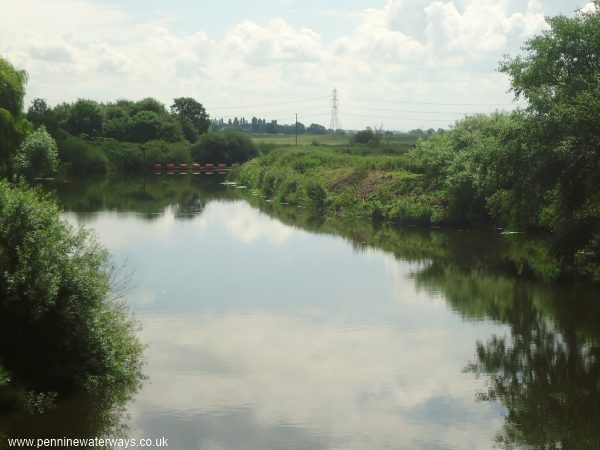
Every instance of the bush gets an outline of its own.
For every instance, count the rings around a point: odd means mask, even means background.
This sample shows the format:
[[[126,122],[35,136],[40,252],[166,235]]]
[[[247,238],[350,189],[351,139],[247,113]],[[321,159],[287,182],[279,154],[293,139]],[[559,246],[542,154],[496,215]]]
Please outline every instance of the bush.
[[[26,138],[17,151],[14,165],[16,172],[24,175],[30,178],[39,177],[46,177],[54,174],[58,168],[58,160],[57,145],[53,138],[49,135],[44,126],[42,126]]]
[[[381,137],[379,133],[375,133],[370,127],[366,129],[358,132],[351,138],[351,143],[371,145],[372,146],[378,146],[381,140]]]
[[[248,136],[242,133],[227,131],[228,132],[210,133],[204,134],[199,137],[196,143],[191,148],[191,153],[194,161],[202,164],[211,163],[215,164],[222,163],[230,164],[235,162],[242,163],[258,155],[257,148]]]
[[[65,165],[66,170],[75,176],[80,175],[87,175],[91,174],[98,175],[105,174],[108,169],[108,159],[104,152],[95,147],[91,144],[79,138],[73,136],[69,136],[59,145],[59,156],[61,160]]]
[[[76,231],[60,218],[58,207],[38,192],[22,187],[14,187],[3,181],[0,185],[0,366],[28,390],[64,393],[71,390],[84,389],[100,392],[127,388],[138,384],[141,376],[143,348],[135,334],[136,326],[128,314],[123,303],[113,299],[111,288],[111,266],[108,253],[86,229]]]

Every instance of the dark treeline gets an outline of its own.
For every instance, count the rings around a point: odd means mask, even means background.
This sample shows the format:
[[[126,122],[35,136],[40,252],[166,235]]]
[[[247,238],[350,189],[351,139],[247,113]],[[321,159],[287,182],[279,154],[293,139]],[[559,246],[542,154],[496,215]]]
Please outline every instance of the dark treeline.
[[[216,119],[212,119],[210,129],[214,131],[223,130],[239,130],[247,133],[262,134],[277,134],[292,135],[296,133],[301,134],[312,134],[316,135],[329,133],[346,134],[345,130],[331,130],[320,124],[312,123],[308,127],[304,124],[300,122],[291,124],[279,124],[277,120],[268,120],[254,116],[249,120],[243,117],[226,120],[222,118]],[[436,133],[445,132],[442,128],[435,129],[431,128],[425,130],[418,128],[401,134],[416,136],[430,136]],[[398,134],[398,132],[387,131],[386,134]],[[382,130],[374,130],[378,131],[383,134]],[[367,129],[373,131],[369,126]]]
[[[278,124],[277,120],[268,121],[265,119],[254,117],[249,121],[243,117],[226,120],[222,118],[212,120],[211,125],[211,130],[234,129],[250,133],[265,134],[296,134],[325,134],[332,131],[320,124],[312,123],[308,127],[301,122],[290,124]],[[338,130],[338,132],[344,134],[343,130]]]
[[[202,104],[190,97],[175,98],[169,109],[156,99],[148,97],[138,101],[122,100],[106,103],[101,103],[87,99],[79,99],[73,103],[61,103],[51,108],[43,99],[35,98],[24,117],[37,129],[43,126],[56,141],[62,176],[74,175],[104,174],[108,172],[145,172],[153,163],[189,163],[193,162],[208,163],[223,163],[242,162],[255,155],[256,151],[251,141],[238,133],[231,132],[216,134],[209,133],[210,119]],[[214,152],[215,141],[221,145],[221,152]]]
[[[101,103],[87,99],[79,99],[73,103],[62,103],[50,108],[43,99],[34,99],[25,116],[36,126],[44,125],[55,139],[64,139],[64,133],[83,138],[111,138],[123,141],[144,143],[153,140],[163,140],[169,142],[178,142],[185,139],[194,144],[200,135],[207,132],[210,124],[209,118],[202,104],[191,98],[176,98],[168,111],[162,103],[151,97],[137,101],[121,100],[110,103]]]

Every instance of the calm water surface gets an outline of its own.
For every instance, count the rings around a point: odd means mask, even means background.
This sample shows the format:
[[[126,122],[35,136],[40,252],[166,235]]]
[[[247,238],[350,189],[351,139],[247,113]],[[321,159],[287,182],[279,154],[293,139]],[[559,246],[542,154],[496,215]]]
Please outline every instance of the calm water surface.
[[[147,381],[127,406],[130,438],[167,438],[171,449],[349,449],[487,449],[496,445],[520,448],[592,448],[600,442],[597,426],[600,416],[598,290],[589,288],[518,281],[496,260],[499,252],[510,255],[533,251],[523,242],[507,243],[499,236],[378,228],[366,224],[308,218],[292,207],[279,214],[282,221],[239,198],[235,190],[212,183],[164,178],[129,183],[71,186],[59,189],[67,221],[93,228],[119,264],[131,272],[131,289],[126,299],[143,326],[140,336],[147,345]]]

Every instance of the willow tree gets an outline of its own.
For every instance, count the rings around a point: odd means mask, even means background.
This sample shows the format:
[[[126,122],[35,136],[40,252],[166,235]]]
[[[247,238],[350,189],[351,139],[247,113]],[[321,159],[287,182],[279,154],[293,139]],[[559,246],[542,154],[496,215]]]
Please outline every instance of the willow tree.
[[[0,57],[0,172],[6,173],[9,165],[10,159],[27,133],[31,130],[31,125],[25,118],[23,114],[23,100],[25,92],[25,86],[27,79],[27,75],[25,71],[16,69],[10,62]]]

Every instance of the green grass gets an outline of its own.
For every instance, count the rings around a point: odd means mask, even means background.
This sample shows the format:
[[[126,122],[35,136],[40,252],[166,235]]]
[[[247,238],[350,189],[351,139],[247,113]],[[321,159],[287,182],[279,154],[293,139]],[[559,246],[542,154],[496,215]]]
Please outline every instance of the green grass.
[[[323,146],[349,146],[352,134],[298,134],[298,146],[314,145]],[[275,146],[292,146],[296,145],[296,139],[295,135],[257,134],[251,134],[250,137],[257,145],[264,144]],[[381,148],[392,147],[411,147],[415,144],[417,137],[413,135],[404,134],[400,135],[383,136],[381,142]]]
[[[264,195],[278,202],[296,204],[338,215],[357,215],[385,221],[414,224],[438,224],[446,221],[442,195],[436,191],[428,191],[427,181],[423,177],[408,170],[410,161],[406,155],[357,154],[346,152],[347,147],[293,146],[277,148],[261,157],[248,162],[232,175],[238,181],[260,191]]]
[[[326,134],[298,134],[298,145],[301,146],[316,143],[320,145],[343,145],[348,144],[349,137],[348,135]],[[251,137],[253,142],[257,144],[269,144],[279,146],[288,146],[295,145],[296,141],[295,135],[258,134],[252,134]]]

